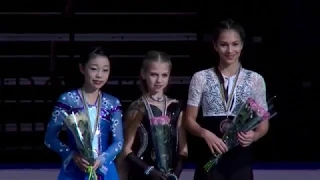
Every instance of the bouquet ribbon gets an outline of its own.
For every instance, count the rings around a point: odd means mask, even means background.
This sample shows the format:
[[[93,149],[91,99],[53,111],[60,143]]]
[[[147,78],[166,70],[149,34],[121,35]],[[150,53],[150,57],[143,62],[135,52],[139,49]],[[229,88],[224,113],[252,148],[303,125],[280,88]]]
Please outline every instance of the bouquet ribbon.
[[[94,169],[93,170],[93,166],[89,166],[87,171],[89,175],[88,178],[88,180],[97,180],[97,178],[98,180],[97,175]]]

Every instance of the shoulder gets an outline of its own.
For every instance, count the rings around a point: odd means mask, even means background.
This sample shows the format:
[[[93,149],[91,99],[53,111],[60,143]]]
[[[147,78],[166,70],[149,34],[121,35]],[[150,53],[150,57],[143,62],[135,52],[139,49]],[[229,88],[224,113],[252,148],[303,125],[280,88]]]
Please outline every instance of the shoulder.
[[[80,97],[78,93],[77,94],[77,90],[69,90],[71,91],[67,91],[61,94],[58,99],[58,102],[66,104],[72,104],[74,102],[80,101]]]
[[[121,106],[121,104],[120,100],[116,97],[106,93],[102,93],[102,101],[103,105],[117,106]]]
[[[194,73],[192,77],[195,78],[204,78],[206,75],[207,74],[212,70],[212,68],[208,68],[208,69],[201,70]]]
[[[144,102],[143,102],[142,98],[139,98],[135,100],[129,105],[132,106],[139,105],[143,105]]]
[[[212,73],[212,68],[208,68],[210,69],[206,69],[199,71],[195,72],[192,77],[191,80],[190,85],[191,83],[192,87],[194,87],[201,88],[205,83],[209,74]]]
[[[243,71],[245,75],[250,77],[253,79],[251,80],[258,81],[264,81],[264,79],[262,75],[252,70],[244,69],[243,67]]]
[[[172,105],[180,105],[181,103],[182,102],[178,99],[172,98],[167,96],[167,100],[168,100],[167,104]]]
[[[144,103],[140,97],[139,99],[137,99],[130,104],[128,110],[129,111],[134,111],[143,112],[145,110]]]
[[[142,117],[145,115],[146,110],[143,102],[141,98],[139,98],[131,103],[128,108],[126,112],[125,113],[125,121],[129,123],[135,122],[141,122]],[[141,123],[137,123],[139,124]]]
[[[167,105],[167,112],[173,113],[171,114],[175,116],[172,117],[177,118],[181,116],[184,111],[186,107],[186,105],[187,104],[183,103],[183,101],[176,99],[171,99],[171,103],[170,103],[168,107]]]
[[[186,106],[186,104],[182,101],[178,99],[175,99],[168,97],[168,102],[169,106],[167,107],[174,107],[175,109],[179,109],[183,110]]]

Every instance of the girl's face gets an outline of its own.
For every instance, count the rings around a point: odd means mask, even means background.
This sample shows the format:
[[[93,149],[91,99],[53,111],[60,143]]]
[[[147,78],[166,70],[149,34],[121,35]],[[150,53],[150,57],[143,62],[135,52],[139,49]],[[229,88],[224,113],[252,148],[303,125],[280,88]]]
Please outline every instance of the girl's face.
[[[110,71],[110,63],[108,58],[104,56],[96,56],[88,61],[85,65],[80,65],[80,70],[83,75],[84,75],[85,79],[85,84],[94,89],[99,89],[104,86],[107,81],[109,77]]]
[[[171,69],[169,64],[165,62],[151,62],[149,65],[148,69],[146,71],[142,71],[141,74],[142,78],[146,80],[147,85],[148,89],[148,92],[153,94],[162,93],[163,93],[164,89],[167,87],[169,79]]]
[[[234,30],[225,30],[220,33],[219,38],[218,38],[216,43],[214,43],[214,47],[215,49],[218,53],[220,58],[220,62],[227,65],[238,63],[241,53],[243,45],[242,41],[238,33]]]

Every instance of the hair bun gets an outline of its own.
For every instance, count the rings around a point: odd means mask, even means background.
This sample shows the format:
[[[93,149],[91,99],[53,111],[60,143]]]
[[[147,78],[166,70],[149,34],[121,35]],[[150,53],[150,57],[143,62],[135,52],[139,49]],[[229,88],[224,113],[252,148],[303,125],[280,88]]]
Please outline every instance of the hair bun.
[[[92,58],[98,56],[103,56],[107,57],[107,55],[101,46],[89,46],[91,47],[87,47],[84,51],[82,51],[80,55],[80,59],[79,63],[81,64],[85,64]]]

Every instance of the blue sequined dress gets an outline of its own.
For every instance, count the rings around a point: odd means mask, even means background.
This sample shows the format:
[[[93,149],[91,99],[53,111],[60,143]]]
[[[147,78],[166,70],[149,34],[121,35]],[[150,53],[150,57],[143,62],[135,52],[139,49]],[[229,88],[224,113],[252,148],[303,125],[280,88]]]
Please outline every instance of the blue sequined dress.
[[[123,142],[122,119],[121,105],[118,99],[108,94],[102,93],[100,116],[98,123],[99,131],[94,138],[92,144],[94,149],[96,150],[94,156],[101,161],[101,166],[96,170],[100,180],[118,180],[118,174],[114,162],[114,160],[118,154],[122,150]],[[74,152],[77,152],[76,144],[72,133],[67,129],[68,139],[68,145],[63,144],[59,139],[58,135],[64,125],[64,121],[65,115],[61,112],[64,111],[69,113],[74,112],[84,111],[84,105],[78,89],[65,93],[60,96],[54,108],[52,116],[49,122],[45,138],[45,143],[48,148],[58,153],[62,159],[63,163],[57,180],[85,180],[88,178],[86,173],[82,172],[75,164],[72,160],[72,156]],[[89,116],[92,123],[95,121],[97,113],[97,103],[94,105],[89,105],[88,110]],[[108,144],[110,137],[108,136],[112,136],[112,143]]]

